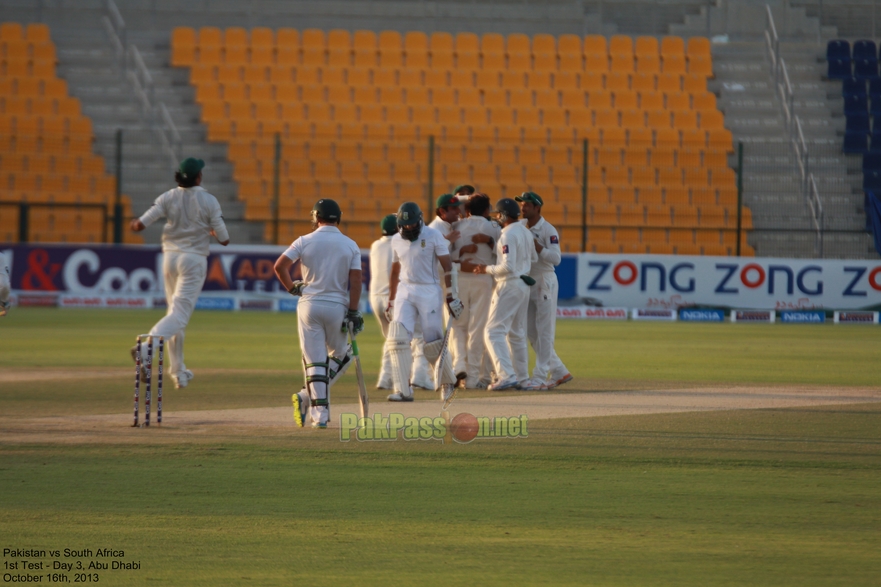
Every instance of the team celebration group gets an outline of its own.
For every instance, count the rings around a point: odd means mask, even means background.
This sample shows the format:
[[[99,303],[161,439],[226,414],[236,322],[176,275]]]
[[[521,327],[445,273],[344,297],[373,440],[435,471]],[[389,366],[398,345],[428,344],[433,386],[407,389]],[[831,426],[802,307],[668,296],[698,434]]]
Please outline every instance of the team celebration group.
[[[554,351],[558,283],[554,269],[561,261],[558,231],[541,216],[543,198],[532,192],[498,200],[493,207],[488,196],[465,184],[436,199],[436,217],[426,225],[419,205],[409,201],[381,221],[382,237],[370,247],[370,302],[385,339],[377,388],[390,390],[389,402],[413,402],[415,387],[438,391],[447,407],[459,389],[547,390],[572,380],[572,376]],[[341,209],[334,200],[320,199],[311,210],[313,231],[296,239],[275,262],[275,273],[286,290],[299,298],[296,316],[306,385],[293,397],[295,423],[325,429],[330,418],[330,389],[352,362],[351,337],[364,329],[359,307],[362,287],[361,253],[356,243],[340,231]],[[170,374],[177,388],[186,387],[194,376],[183,361],[184,332],[205,279],[210,238],[225,246],[230,242],[217,199],[201,187],[203,161],[188,157],[174,174],[178,187],[162,194],[148,211],[130,224],[136,232],[165,217],[162,241],[167,313],[149,332],[168,341]],[[536,362],[530,376],[528,344],[535,350]],[[292,279],[292,267],[299,260],[301,280]],[[141,349],[131,348],[135,358]]]

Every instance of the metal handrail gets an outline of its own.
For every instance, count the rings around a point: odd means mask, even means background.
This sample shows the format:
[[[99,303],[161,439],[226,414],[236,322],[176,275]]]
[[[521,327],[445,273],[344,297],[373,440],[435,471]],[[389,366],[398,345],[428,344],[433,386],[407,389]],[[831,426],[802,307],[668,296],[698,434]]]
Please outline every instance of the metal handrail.
[[[125,54],[127,46],[127,33],[124,20],[115,3],[113,0],[106,0],[105,5],[107,14],[102,19],[110,37],[115,46],[121,67],[125,70]]]
[[[814,175],[810,173],[809,180],[809,194],[808,203],[812,213],[812,218],[816,233],[816,237],[815,250],[820,258],[823,258],[824,248],[823,226],[824,214],[821,198],[820,200],[819,191]]]
[[[818,187],[810,168],[810,154],[804,134],[800,118],[795,114],[794,103],[794,93],[786,65],[780,54],[780,41],[770,6],[766,4],[767,27],[765,33],[766,48],[771,67],[771,72],[776,94],[780,99],[784,117],[784,121],[801,180],[802,194],[810,210],[813,224],[817,232],[817,243],[815,248],[821,258],[823,253],[823,210]]]

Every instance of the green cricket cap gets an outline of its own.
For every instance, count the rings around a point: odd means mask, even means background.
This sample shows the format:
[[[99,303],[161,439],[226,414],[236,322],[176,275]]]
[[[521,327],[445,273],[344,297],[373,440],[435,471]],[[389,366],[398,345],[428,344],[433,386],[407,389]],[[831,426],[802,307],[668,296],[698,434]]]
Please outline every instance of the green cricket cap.
[[[203,160],[190,157],[185,159],[180,163],[179,170],[182,176],[187,179],[194,179],[201,171],[204,168],[205,164]]]
[[[459,200],[455,195],[447,193],[449,194],[444,194],[437,198],[436,203],[436,208],[442,208],[452,206],[458,206],[463,204],[465,200]]]
[[[390,214],[385,216],[381,222],[381,231],[384,236],[394,235],[398,231],[397,223],[397,219],[396,214]]]
[[[543,201],[541,197],[537,194],[533,192],[525,192],[518,196],[514,199],[519,202],[529,202],[536,205],[543,206]]]

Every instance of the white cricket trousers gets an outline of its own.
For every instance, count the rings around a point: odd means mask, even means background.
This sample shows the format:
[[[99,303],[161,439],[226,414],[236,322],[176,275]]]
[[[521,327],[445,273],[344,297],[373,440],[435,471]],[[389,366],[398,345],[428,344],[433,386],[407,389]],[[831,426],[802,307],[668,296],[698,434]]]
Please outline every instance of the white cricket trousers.
[[[342,331],[342,327],[347,311],[346,305],[334,302],[315,300],[310,301],[301,299],[297,308],[299,340],[304,364],[328,363],[329,355],[341,359],[345,356],[347,345],[347,333]],[[327,423],[329,419],[329,407],[330,395],[329,390],[323,382],[318,388],[319,394],[325,393],[328,400],[328,407],[320,406],[310,406],[310,415],[313,422]],[[317,369],[304,369],[304,378],[307,371],[315,375],[328,375],[327,370],[322,373]]]
[[[388,295],[370,295],[370,304],[382,332],[383,339],[387,339],[389,323],[385,315],[385,310],[388,305]],[[390,388],[392,383],[391,374],[391,359],[383,344],[383,349],[379,374],[377,384],[382,387]]]
[[[163,336],[167,344],[169,359],[169,373],[177,379],[186,369],[183,353],[185,333],[185,329],[192,315],[206,277],[207,265],[207,257],[193,253],[165,252],[163,256],[163,269],[167,308],[166,316],[157,322],[150,331],[151,335]]]
[[[451,345],[454,362],[453,368],[456,374],[463,372],[467,373],[466,386],[473,386],[481,379],[489,380],[489,361],[484,361],[486,350],[484,336],[492,297],[493,279],[491,275],[471,274],[460,272],[458,278],[459,298],[465,307],[459,318],[454,320],[451,332]]]
[[[401,323],[411,335],[415,334],[417,321],[421,325],[424,341],[428,343],[436,341],[443,337],[443,304],[438,294],[439,286],[432,284],[413,284],[399,283],[394,308],[394,320]]]
[[[568,370],[556,354],[554,349],[558,287],[558,281],[555,273],[549,273],[536,280],[536,285],[530,288],[527,327],[528,338],[536,355],[536,362],[533,372],[533,377],[541,381],[545,381],[549,374],[555,382],[567,374]]]
[[[496,283],[491,302],[485,336],[485,341],[492,360],[496,375],[499,380],[516,377],[519,382],[528,378],[528,355],[526,326],[529,298],[529,287],[518,277]]]

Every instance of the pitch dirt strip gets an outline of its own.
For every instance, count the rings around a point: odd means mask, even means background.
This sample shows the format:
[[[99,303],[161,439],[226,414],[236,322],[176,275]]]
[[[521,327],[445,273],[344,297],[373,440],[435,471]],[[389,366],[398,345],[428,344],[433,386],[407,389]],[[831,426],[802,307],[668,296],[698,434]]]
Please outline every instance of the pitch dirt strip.
[[[500,397],[456,398],[449,410],[450,416],[466,412],[476,416],[503,417],[526,415],[532,420],[705,411],[806,407],[841,404],[881,402],[881,390],[858,388],[773,388],[735,387],[679,390],[572,393],[544,393]],[[267,428],[293,425],[292,407],[277,408],[259,408],[165,412],[162,425],[176,429],[217,427]],[[436,417],[441,411],[441,402],[429,400],[410,403],[371,402],[370,414],[400,413],[407,417]],[[104,429],[118,426],[126,420],[126,415],[79,416],[75,420],[80,428]],[[36,418],[15,422],[32,430],[43,428],[47,431],[60,428],[70,429],[71,420],[59,418]],[[341,413],[359,414],[358,404],[332,405],[332,427],[338,427]],[[424,392],[418,392],[417,397],[429,395]]]

